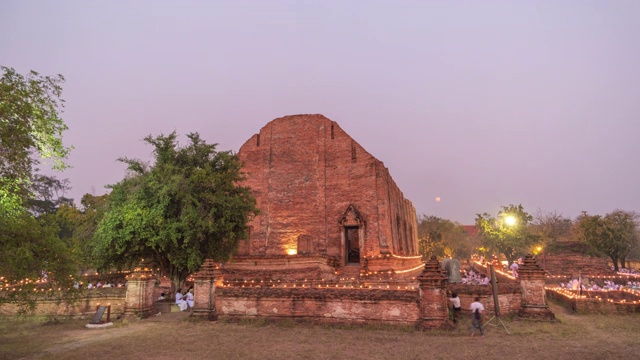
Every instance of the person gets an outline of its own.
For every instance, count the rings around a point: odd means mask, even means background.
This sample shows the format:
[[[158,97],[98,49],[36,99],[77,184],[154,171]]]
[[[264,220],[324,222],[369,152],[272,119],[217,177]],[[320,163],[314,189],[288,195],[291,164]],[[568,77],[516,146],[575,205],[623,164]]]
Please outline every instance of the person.
[[[162,292],[158,299],[157,300],[157,301],[161,301],[165,300],[165,294],[166,293]]]
[[[516,261],[514,260],[513,264],[510,267],[510,268],[512,272],[512,276],[515,278],[519,277],[517,271],[519,267]]]
[[[184,297],[180,289],[179,288],[175,296],[175,300],[176,306],[177,304],[181,312],[187,310],[188,306],[187,302],[184,299]]]
[[[460,299],[457,294],[458,293],[452,292],[450,300],[453,306],[453,322],[456,323],[461,309]]]
[[[471,303],[470,308],[472,315],[472,331],[471,336],[473,336],[476,330],[480,330],[479,331],[482,337],[483,336],[482,315],[485,309],[483,305],[480,301],[480,297],[475,297],[473,302]]]
[[[186,294],[186,301],[188,305],[189,308],[193,308],[194,304],[194,298],[193,291],[193,287],[190,287],[187,293]]]
[[[482,279],[480,285],[488,285],[490,282],[490,278],[484,275],[482,275]]]

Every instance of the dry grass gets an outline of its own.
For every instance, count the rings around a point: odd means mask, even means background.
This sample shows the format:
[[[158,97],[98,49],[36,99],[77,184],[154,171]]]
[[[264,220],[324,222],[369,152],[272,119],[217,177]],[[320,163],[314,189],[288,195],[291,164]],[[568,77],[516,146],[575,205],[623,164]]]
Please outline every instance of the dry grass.
[[[502,359],[627,359],[640,358],[640,314],[622,316],[588,315],[568,315],[562,308],[554,306],[553,310],[561,321],[557,324],[502,320],[513,335],[507,335],[501,326],[488,326],[485,337],[469,337],[465,321],[451,332],[419,332],[407,327],[391,328],[380,326],[353,327],[347,326],[334,327],[293,323],[289,320],[278,324],[269,324],[259,320],[238,323],[191,321],[179,313],[168,314],[142,321],[117,322],[115,327],[102,330],[88,330],[83,328],[87,321],[72,320],[46,326],[42,318],[6,319],[0,322],[0,358],[81,359],[138,359],[142,358],[165,359],[325,359],[455,359],[463,358]]]

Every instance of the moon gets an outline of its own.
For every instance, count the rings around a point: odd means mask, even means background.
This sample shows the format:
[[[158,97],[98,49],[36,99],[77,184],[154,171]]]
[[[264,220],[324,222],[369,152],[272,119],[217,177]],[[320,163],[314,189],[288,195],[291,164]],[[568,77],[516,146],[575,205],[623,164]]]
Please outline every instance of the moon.
[[[440,197],[436,197],[435,200],[436,202],[440,202],[441,200],[441,198]]]

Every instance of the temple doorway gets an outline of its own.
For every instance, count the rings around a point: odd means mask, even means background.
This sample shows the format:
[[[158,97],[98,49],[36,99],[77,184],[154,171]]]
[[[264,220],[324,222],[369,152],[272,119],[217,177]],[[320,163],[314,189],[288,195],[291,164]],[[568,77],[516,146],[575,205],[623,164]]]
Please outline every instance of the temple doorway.
[[[345,234],[345,248],[347,256],[347,264],[360,263],[360,250],[359,227],[353,226],[348,226],[344,228]]]

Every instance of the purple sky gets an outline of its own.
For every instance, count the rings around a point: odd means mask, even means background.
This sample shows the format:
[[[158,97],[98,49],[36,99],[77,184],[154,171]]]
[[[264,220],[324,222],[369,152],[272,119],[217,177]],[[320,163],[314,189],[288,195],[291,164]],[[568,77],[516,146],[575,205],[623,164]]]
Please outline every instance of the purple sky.
[[[47,75],[61,73],[67,78],[63,94],[68,106],[63,116],[70,129],[65,135],[65,142],[76,147],[69,160],[73,168],[57,176],[71,180],[71,196],[78,199],[85,193],[104,194],[104,185],[122,180],[125,166],[115,160],[122,156],[149,159],[151,148],[140,140],[148,134],[198,131],[209,142],[220,143],[219,150],[236,150],[271,119],[290,114],[321,113],[339,123],[353,138],[388,167],[398,185],[420,214],[430,214],[469,224],[479,212],[497,213],[501,205],[521,203],[532,215],[539,209],[574,217],[584,210],[599,215],[618,209],[640,211],[640,1],[170,1],[5,1],[0,2],[0,64],[25,73],[31,68]]]

